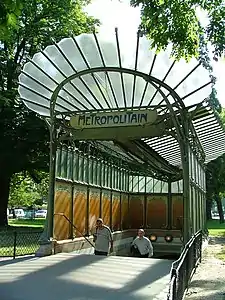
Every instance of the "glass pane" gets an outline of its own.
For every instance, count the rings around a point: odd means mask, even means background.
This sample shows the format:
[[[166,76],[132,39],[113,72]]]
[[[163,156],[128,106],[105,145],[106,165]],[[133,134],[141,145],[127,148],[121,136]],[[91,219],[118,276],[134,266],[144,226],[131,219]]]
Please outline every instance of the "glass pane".
[[[83,156],[82,161],[83,159],[83,170],[82,181],[86,183],[87,183],[89,178],[88,177],[88,161],[87,156]]]
[[[161,189],[162,191],[161,186],[162,182],[160,180],[154,179],[154,193],[161,193]]]
[[[103,165],[103,171],[102,175],[104,179],[104,186],[109,187],[110,184],[108,178],[108,166],[106,162],[104,162]]]
[[[79,152],[79,173],[78,180],[83,182],[84,174],[84,158]]]
[[[93,162],[92,158],[90,157],[88,161],[88,166],[87,164],[87,160],[86,158],[85,167],[85,175],[88,176],[88,183],[92,184],[93,182],[92,166]]]
[[[66,179],[67,177],[67,151],[64,149],[63,148],[62,153],[61,166],[62,166],[61,170],[62,170],[61,174],[62,178]]]
[[[118,189],[119,189],[119,180],[120,182],[119,173],[119,169],[116,165],[115,172],[115,177],[116,181],[115,188]]]
[[[105,163],[106,162],[102,161],[101,168],[101,172],[102,186],[106,186],[105,177]]]
[[[78,180],[78,169],[79,171],[78,165],[79,167],[78,162],[78,153],[76,152],[74,152],[73,167],[73,174],[74,180]]]
[[[179,191],[178,190],[178,186],[179,188],[178,182],[172,182],[171,187],[171,192],[174,193],[178,193]]]
[[[133,192],[138,192],[139,188],[139,181],[138,183],[139,179],[138,176],[133,176]]]
[[[101,161],[99,160],[97,160],[97,185],[101,185]]]
[[[153,193],[153,185],[154,183],[153,178],[150,177],[146,177],[146,192],[149,193]]]
[[[145,177],[141,176],[139,176],[139,192],[144,193],[145,191]]]
[[[62,149],[58,148],[56,154],[56,177],[61,177],[61,150]]]
[[[115,168],[113,165],[111,168],[111,177],[112,175],[111,179],[112,181],[111,180],[112,185],[111,188],[115,188]]]
[[[162,182],[162,193],[168,193],[168,183],[166,182]]]
[[[72,179],[72,152],[70,151],[68,151],[67,158],[67,179],[71,179],[70,180]]]
[[[129,191],[132,192],[133,192],[133,177],[131,174],[129,177]]]
[[[95,184],[96,186],[97,182],[97,163],[96,159],[93,158],[93,184]]]

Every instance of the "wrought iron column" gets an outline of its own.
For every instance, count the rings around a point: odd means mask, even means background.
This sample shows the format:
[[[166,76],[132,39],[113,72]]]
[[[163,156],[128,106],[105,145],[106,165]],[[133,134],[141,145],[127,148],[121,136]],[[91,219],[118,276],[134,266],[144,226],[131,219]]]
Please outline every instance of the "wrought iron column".
[[[169,178],[168,183],[168,195],[167,202],[168,200],[167,211],[167,223],[168,229],[172,229],[172,183],[171,178]]]
[[[190,230],[190,184],[189,163],[189,141],[188,137],[189,133],[189,126],[187,116],[186,118],[186,114],[183,120],[183,122],[185,135],[185,139],[182,140],[181,145],[182,155],[183,175],[183,201],[184,215],[183,222],[184,222],[183,226],[184,230],[183,229],[184,235],[184,243],[186,244],[188,241],[191,235]]]
[[[56,138],[55,125],[51,120],[50,129],[49,127],[50,133],[50,155],[49,174],[49,189],[48,208],[48,233],[47,235],[48,239],[54,238],[53,237],[54,215],[54,208],[55,188],[55,181],[56,161],[56,148],[57,150],[56,143]]]
[[[55,182],[56,162],[56,158],[57,142],[56,138],[57,138],[54,121],[53,123],[52,119],[51,121],[45,120],[49,130],[50,137],[49,146],[50,150],[49,163],[49,188],[48,199],[47,212],[47,216],[44,227],[44,230],[40,238],[40,245],[43,246],[48,244],[51,245],[51,243],[53,236],[54,213],[54,209],[55,187]],[[50,248],[45,250],[42,250],[41,248],[37,251],[36,255],[39,256],[46,255],[43,253],[47,253],[49,255],[51,251],[51,246],[50,247]]]

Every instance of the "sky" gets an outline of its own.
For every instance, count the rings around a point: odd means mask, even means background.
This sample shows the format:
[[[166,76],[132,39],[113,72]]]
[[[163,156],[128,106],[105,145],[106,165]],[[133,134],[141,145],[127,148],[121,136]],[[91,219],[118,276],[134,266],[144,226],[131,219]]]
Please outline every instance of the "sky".
[[[121,31],[129,33],[130,32],[136,32],[139,24],[140,24],[140,8],[134,8],[129,6],[130,0],[92,0],[92,3],[85,9],[89,14],[101,20],[102,26],[100,30],[106,32],[112,30],[116,27]],[[224,93],[225,89],[225,60],[220,59],[218,62],[212,61],[213,68],[214,70],[214,74],[217,78],[216,86],[217,94],[218,98],[223,108],[225,108],[225,97]]]

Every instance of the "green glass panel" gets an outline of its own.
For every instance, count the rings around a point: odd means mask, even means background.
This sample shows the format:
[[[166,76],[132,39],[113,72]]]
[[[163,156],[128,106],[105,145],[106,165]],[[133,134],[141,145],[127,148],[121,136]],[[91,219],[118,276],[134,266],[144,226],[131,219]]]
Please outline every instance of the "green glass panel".
[[[153,193],[153,185],[154,183],[153,178],[150,177],[146,177],[146,192],[149,193]]]
[[[74,180],[78,180],[78,172],[79,168],[77,167],[79,167],[78,160],[78,153],[76,152],[74,152],[73,167],[73,174]]]
[[[83,182],[84,176],[84,158],[79,152],[79,170],[78,174],[79,172],[78,180]]]
[[[145,177],[143,176],[139,176],[139,192],[144,193],[145,191]]]
[[[133,192],[138,192],[139,190],[139,177],[137,176],[133,176]]]

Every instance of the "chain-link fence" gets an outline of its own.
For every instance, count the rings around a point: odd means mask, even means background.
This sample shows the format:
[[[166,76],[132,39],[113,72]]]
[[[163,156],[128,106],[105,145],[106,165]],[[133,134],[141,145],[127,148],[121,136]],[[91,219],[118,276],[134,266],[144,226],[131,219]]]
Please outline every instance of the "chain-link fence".
[[[40,230],[26,230],[22,231],[10,230],[0,231],[0,257],[12,257],[14,258],[18,256],[30,255],[35,253],[38,250],[39,246],[39,240],[43,230],[38,229]]]

